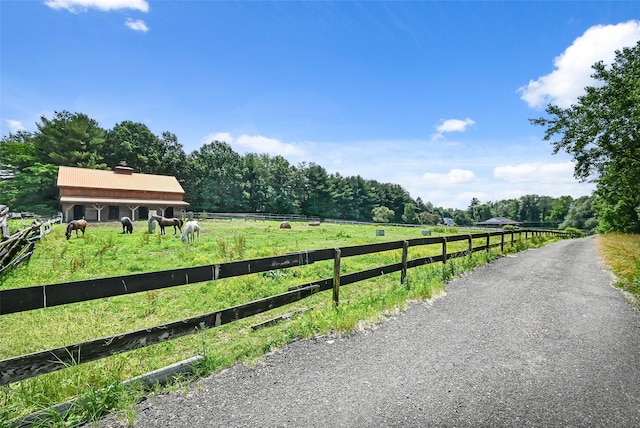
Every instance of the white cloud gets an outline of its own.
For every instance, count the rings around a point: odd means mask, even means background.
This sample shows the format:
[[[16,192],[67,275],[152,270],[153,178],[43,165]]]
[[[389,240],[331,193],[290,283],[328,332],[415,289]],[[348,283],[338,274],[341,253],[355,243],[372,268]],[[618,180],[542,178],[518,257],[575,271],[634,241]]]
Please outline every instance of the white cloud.
[[[209,143],[214,141],[225,142],[230,145],[232,144],[234,140],[232,136],[228,133],[212,133],[207,136],[202,140],[202,144],[204,144]]]
[[[257,136],[241,135],[236,142],[238,145],[259,153],[267,153],[275,155],[290,156],[301,156],[305,153],[292,144],[284,143],[276,139],[269,138],[262,136]]]
[[[93,8],[103,11],[117,10],[122,9],[131,9],[147,13],[149,9],[149,3],[145,0],[45,0],[45,5],[53,9],[63,9],[73,13],[83,12]]]
[[[17,133],[17,132],[26,130],[26,129],[22,124],[20,121],[18,121],[10,119],[6,119],[5,121],[7,124],[9,128],[10,133]]]
[[[471,183],[477,180],[473,171],[457,169],[453,169],[446,173],[432,173],[428,172],[423,175],[423,180],[429,184],[435,186],[451,186]]]
[[[573,175],[574,167],[571,161],[559,163],[544,163],[540,162],[532,163],[525,163],[514,165],[499,166],[494,169],[493,176],[511,183],[534,182],[553,182],[555,183],[569,180],[574,181]]]
[[[150,30],[144,21],[139,19],[137,20],[128,19],[125,23],[126,26],[131,29],[135,31],[136,31],[146,32]]]
[[[463,120],[459,119],[452,119],[442,120],[440,125],[436,127],[437,132],[430,137],[432,141],[442,138],[445,132],[462,132],[466,131],[467,127],[476,124],[471,118],[467,118]]]
[[[230,145],[237,151],[242,152],[266,153],[272,155],[279,155],[286,158],[291,157],[298,158],[303,156],[305,152],[294,144],[285,143],[275,139],[262,136],[253,136],[244,134],[235,138],[229,133],[214,133],[207,136],[204,141],[206,142],[217,141],[223,141]]]
[[[474,120],[467,118],[463,120],[457,119],[453,119],[443,120],[441,124],[437,128],[438,133],[451,132],[464,132],[468,126],[475,124]]]
[[[599,61],[610,64],[615,60],[615,50],[633,46],[640,38],[640,21],[630,21],[614,25],[599,25],[591,27],[560,55],[554,59],[555,70],[548,74],[531,81],[525,86],[519,88],[517,92],[522,94],[521,98],[532,108],[539,108],[551,103],[565,109],[577,101],[578,96],[583,95],[585,86],[593,86],[595,82],[591,77],[593,73],[592,65]]]

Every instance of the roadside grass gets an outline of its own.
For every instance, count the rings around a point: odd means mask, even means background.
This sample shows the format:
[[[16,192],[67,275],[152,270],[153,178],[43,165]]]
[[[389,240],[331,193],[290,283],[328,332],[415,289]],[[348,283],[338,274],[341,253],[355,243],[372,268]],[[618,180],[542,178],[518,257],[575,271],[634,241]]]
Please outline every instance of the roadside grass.
[[[610,233],[598,236],[599,250],[605,264],[609,266],[617,279],[616,286],[631,294],[635,297],[635,304],[640,310],[640,235],[636,234],[630,234]]]
[[[368,328],[405,308],[409,301],[434,298],[444,291],[447,280],[501,256],[500,251],[494,250],[408,270],[404,284],[397,273],[341,287],[339,306],[333,306],[330,292],[317,294],[300,302],[192,335],[18,382],[0,388],[0,421],[6,421],[49,408],[58,403],[82,397],[65,415],[47,411],[43,426],[71,426],[81,421],[96,421],[112,409],[119,409],[126,421],[135,420],[134,404],[147,393],[142,387],[123,388],[119,382],[197,355],[206,357],[195,369],[199,376],[215,373],[238,362],[255,364],[265,355],[294,340],[322,335],[347,334],[355,329]],[[376,226],[323,224],[315,227],[293,222],[293,230],[280,230],[277,222],[202,221],[200,240],[186,245],[167,228],[167,235],[148,234],[146,222],[136,222],[133,235],[121,235],[120,223],[90,224],[84,237],[65,240],[63,225],[59,225],[39,243],[31,260],[0,279],[0,289],[54,283],[279,255],[287,252],[358,245],[420,237],[420,228],[384,227],[386,236],[375,236]],[[0,316],[0,358],[7,358],[175,321],[281,293],[291,286],[333,276],[333,260],[305,266],[216,281],[206,282],[8,315]],[[401,251],[393,251],[371,255],[343,258],[340,265],[343,274],[401,261]],[[252,330],[251,325],[304,308],[309,309],[266,328]],[[440,254],[440,245],[409,248],[409,259]],[[505,242],[505,253],[543,245],[547,240],[537,238],[512,245]],[[468,243],[463,241],[448,244],[448,252],[467,250]],[[460,233],[456,230],[434,230],[434,235]],[[176,380],[173,387],[180,388],[181,380]],[[473,245],[486,243],[484,237]]]

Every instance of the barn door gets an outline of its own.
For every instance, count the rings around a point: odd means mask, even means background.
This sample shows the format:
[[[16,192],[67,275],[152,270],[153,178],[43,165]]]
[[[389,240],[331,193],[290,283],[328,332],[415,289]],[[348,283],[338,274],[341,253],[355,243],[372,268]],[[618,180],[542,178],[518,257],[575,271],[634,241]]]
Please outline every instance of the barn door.
[[[108,216],[109,220],[116,220],[120,219],[120,213],[119,206],[109,206],[109,211]]]
[[[139,208],[139,212],[138,219],[145,220],[149,219],[149,211],[148,207],[144,207],[144,206]]]
[[[74,220],[83,219],[85,216],[85,206],[83,205],[74,205],[73,212],[73,218]]]

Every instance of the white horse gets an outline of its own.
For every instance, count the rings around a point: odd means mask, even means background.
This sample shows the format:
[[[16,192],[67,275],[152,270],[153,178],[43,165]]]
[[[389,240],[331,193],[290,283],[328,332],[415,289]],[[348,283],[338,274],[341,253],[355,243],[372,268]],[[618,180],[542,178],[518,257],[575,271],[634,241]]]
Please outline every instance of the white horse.
[[[199,238],[200,225],[198,221],[193,220],[189,221],[184,225],[181,238],[183,242],[192,242]]]

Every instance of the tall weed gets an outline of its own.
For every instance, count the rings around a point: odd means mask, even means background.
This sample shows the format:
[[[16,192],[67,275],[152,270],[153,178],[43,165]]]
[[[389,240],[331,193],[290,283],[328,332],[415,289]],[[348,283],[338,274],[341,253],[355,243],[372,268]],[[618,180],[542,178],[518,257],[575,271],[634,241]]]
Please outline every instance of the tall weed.
[[[598,236],[598,248],[603,260],[611,269],[617,280],[616,285],[635,296],[637,306],[640,308],[640,234],[631,234],[610,233]]]

